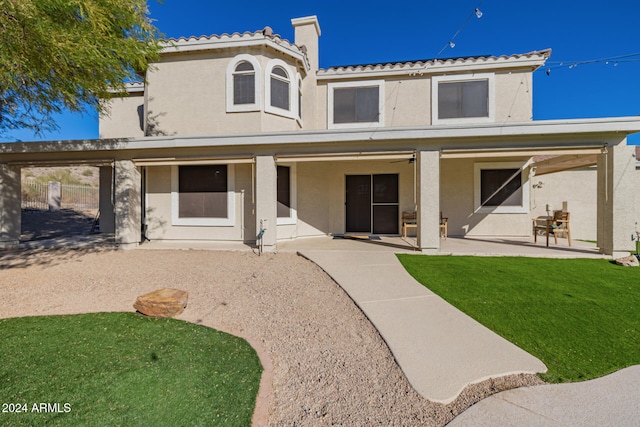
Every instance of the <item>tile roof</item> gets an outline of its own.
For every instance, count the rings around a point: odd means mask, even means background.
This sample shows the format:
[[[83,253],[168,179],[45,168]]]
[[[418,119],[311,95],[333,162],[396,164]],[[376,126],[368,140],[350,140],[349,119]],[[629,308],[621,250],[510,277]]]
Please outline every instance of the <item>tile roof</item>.
[[[283,38],[278,34],[274,34],[272,28],[267,26],[263,29],[252,32],[247,31],[243,33],[235,32],[231,34],[225,33],[218,35],[214,34],[209,36],[204,35],[174,38],[170,38],[164,41],[164,52],[171,52],[174,47],[181,51],[183,47],[192,47],[196,48],[199,46],[203,48],[225,47],[227,44],[236,42],[265,41],[270,41],[283,48],[301,55],[305,55],[305,48],[297,45]]]
[[[329,75],[333,74],[355,72],[379,72],[410,71],[415,70],[416,73],[432,68],[440,68],[460,66],[473,66],[482,65],[486,66],[497,65],[504,65],[528,62],[536,68],[544,64],[551,54],[551,49],[546,49],[520,54],[493,56],[474,56],[434,59],[427,59],[397,62],[389,62],[370,64],[347,65],[341,66],[333,66],[326,69],[320,69],[319,74]]]

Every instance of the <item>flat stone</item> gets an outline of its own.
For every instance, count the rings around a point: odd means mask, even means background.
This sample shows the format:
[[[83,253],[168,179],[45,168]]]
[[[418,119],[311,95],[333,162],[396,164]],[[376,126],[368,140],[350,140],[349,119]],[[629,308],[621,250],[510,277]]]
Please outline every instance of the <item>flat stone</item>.
[[[173,317],[182,313],[187,306],[188,296],[188,292],[181,290],[169,288],[163,288],[138,297],[133,306],[137,311],[148,316],[155,317]]]
[[[618,259],[615,260],[616,264],[623,266],[633,267],[637,267],[640,266],[640,264],[638,260],[635,255],[632,255]]]

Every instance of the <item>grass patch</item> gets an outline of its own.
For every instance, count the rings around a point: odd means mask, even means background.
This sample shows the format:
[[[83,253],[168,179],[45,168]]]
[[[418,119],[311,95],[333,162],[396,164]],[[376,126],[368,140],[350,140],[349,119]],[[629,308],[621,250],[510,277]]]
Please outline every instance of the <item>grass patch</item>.
[[[502,336],[543,361],[549,370],[540,376],[546,381],[553,382],[579,381],[596,378],[640,362],[640,269],[620,267],[606,260],[572,259],[568,260],[513,257],[461,257],[397,255],[402,264],[415,279],[459,309]]]
[[[205,327],[173,319],[153,319],[130,313],[99,313],[95,314],[20,318],[0,320],[0,335],[3,343],[0,347],[0,403],[27,404],[27,413],[0,413],[1,425],[189,425],[250,425],[262,370],[261,364],[254,350],[242,339]],[[55,412],[35,412],[32,405],[41,403],[60,404]],[[65,402],[71,410],[65,413]]]

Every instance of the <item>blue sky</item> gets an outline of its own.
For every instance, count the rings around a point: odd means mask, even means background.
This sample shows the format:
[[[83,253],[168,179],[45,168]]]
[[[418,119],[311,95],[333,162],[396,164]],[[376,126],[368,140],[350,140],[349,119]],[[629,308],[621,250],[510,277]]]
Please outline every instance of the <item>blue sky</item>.
[[[457,32],[454,48],[446,47],[438,57],[515,54],[550,48],[554,51],[547,65],[534,74],[534,120],[640,115],[640,34],[637,17],[639,12],[637,0],[613,0],[606,2],[570,0],[550,1],[487,0],[393,1],[282,0],[276,3],[250,0],[242,3],[201,0],[164,0],[163,4],[150,0],[149,6],[156,25],[168,37],[195,36],[260,30],[268,25],[284,38],[293,41],[292,18],[313,15],[318,17],[322,33],[320,40],[320,66],[324,68],[335,65],[388,62],[434,58]],[[59,131],[38,137],[28,132],[14,132],[12,137],[3,140],[41,140],[98,138],[97,116],[93,113],[82,116],[65,114],[58,119]],[[473,12],[476,7],[483,12],[479,20]],[[631,138],[632,143],[640,144],[640,134]],[[603,59],[634,55],[626,58],[612,59],[607,63]],[[591,60],[603,60],[592,64],[580,63]]]

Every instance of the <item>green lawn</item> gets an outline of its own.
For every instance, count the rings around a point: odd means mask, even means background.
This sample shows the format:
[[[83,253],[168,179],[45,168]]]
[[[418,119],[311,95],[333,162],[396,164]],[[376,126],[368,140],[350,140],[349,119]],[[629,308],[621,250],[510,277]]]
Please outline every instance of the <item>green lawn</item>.
[[[262,369],[257,353],[244,340],[206,327],[172,319],[153,319],[130,313],[100,313],[82,315],[31,317],[0,320],[0,402],[5,410],[17,410],[7,404],[19,404],[27,413],[0,412],[0,425],[145,425],[149,426],[208,425],[250,425]],[[47,411],[37,412],[42,402]]]
[[[573,259],[569,260],[514,257],[469,257],[398,255],[401,262],[412,276],[425,286],[470,316],[543,361],[548,368],[548,373],[541,375],[544,380],[552,382],[579,381],[595,378],[635,364],[640,364],[640,269],[618,266],[606,260]]]

